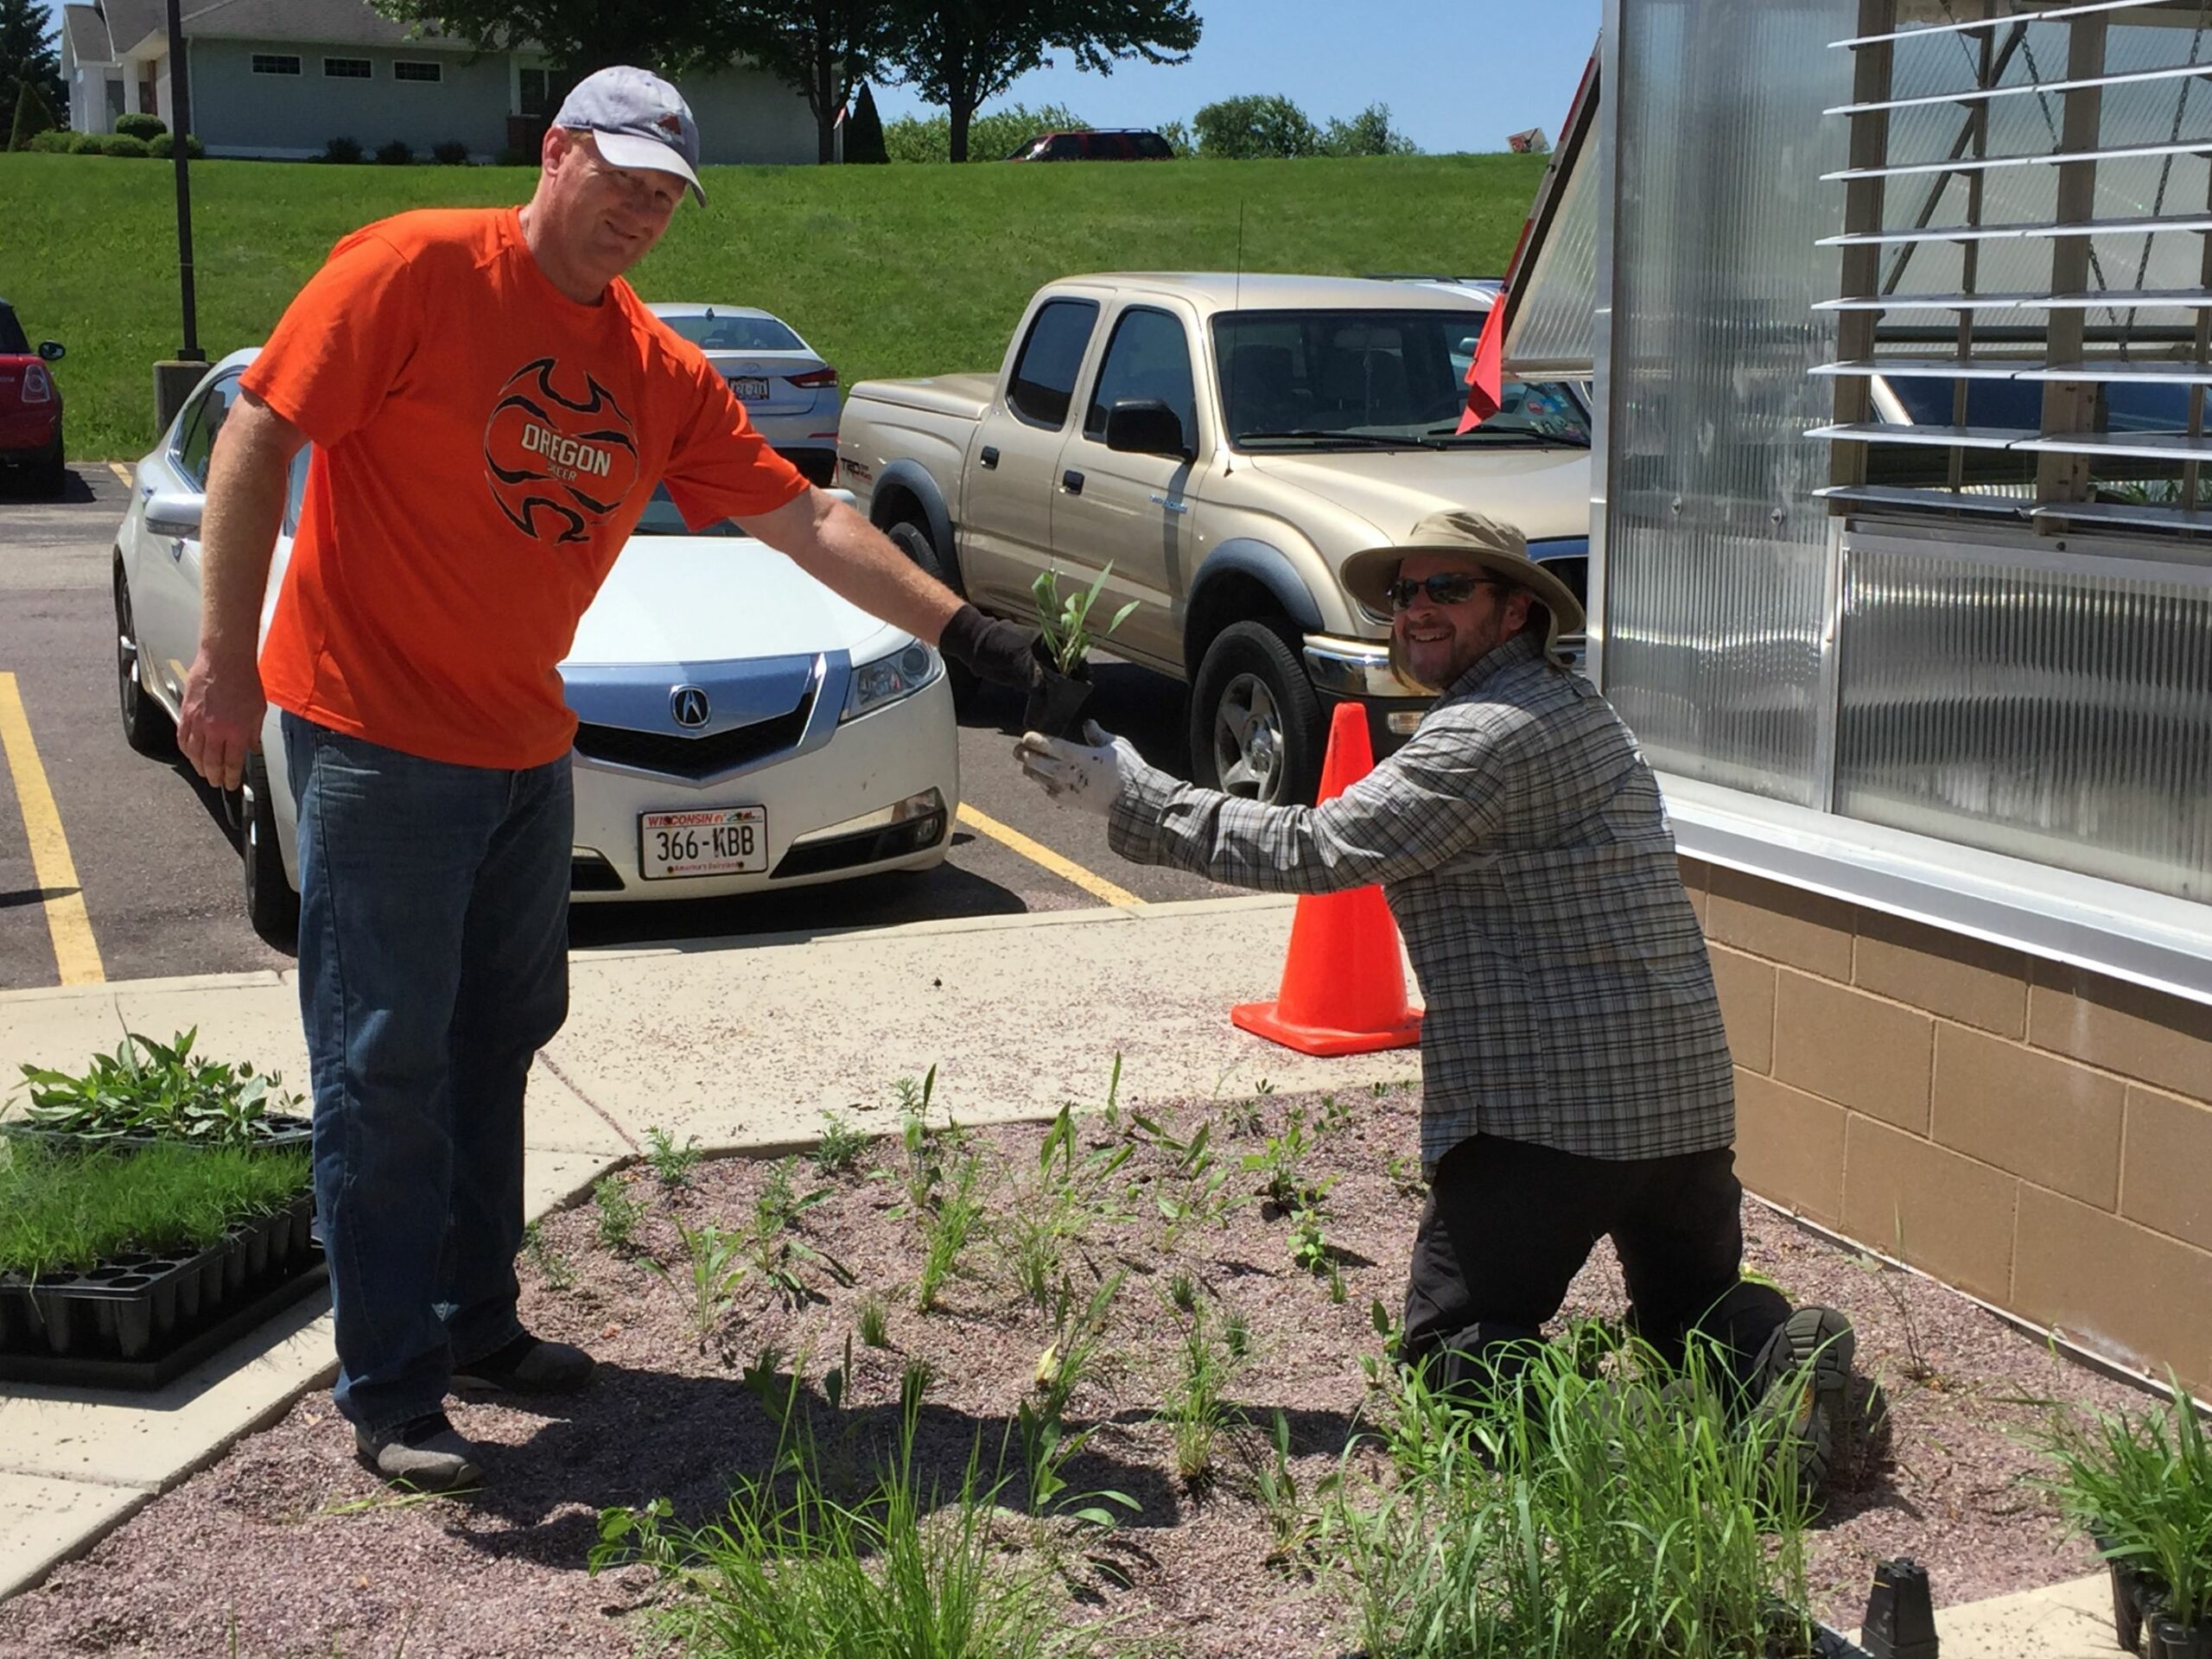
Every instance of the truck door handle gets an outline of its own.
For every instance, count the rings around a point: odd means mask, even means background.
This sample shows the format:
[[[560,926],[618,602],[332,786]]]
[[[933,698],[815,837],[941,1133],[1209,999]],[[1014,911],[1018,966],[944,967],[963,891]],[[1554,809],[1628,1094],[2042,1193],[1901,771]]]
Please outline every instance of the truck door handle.
[[[1185,513],[1189,511],[1188,502],[1172,499],[1161,494],[1153,493],[1148,498],[1151,503],[1160,506],[1168,512],[1179,514]]]
[[[1061,481],[1064,491],[1068,493],[1077,495],[1082,493],[1085,476],[1079,471],[1071,469],[1064,472]]]
[[[986,468],[996,468],[1000,459],[1000,450],[995,446],[985,445],[979,451],[979,459],[982,466]]]

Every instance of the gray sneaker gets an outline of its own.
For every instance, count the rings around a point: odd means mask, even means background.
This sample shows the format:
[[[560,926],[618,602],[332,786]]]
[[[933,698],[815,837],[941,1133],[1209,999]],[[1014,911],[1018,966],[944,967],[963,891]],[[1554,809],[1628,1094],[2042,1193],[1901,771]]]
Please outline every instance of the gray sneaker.
[[[1786,1425],[1786,1452],[1796,1459],[1799,1491],[1817,1507],[1823,1500],[1840,1452],[1848,1387],[1856,1336],[1847,1317],[1834,1309],[1809,1305],[1796,1310],[1764,1344],[1752,1370],[1751,1391],[1760,1418]]]
[[[376,1436],[357,1427],[357,1454],[362,1462],[390,1483],[419,1491],[445,1492],[480,1485],[485,1475],[479,1449],[457,1433],[442,1411],[424,1415]]]

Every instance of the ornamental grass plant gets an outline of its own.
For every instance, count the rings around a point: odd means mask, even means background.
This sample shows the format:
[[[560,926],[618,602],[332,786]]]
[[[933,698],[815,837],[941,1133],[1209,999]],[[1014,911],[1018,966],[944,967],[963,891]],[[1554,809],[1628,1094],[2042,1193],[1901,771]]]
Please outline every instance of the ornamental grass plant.
[[[156,1146],[130,1156],[107,1150],[73,1152],[29,1141],[0,1141],[0,1272],[35,1279],[85,1270],[125,1253],[159,1254],[212,1245],[238,1224],[283,1210],[308,1187],[310,1162],[305,1151],[258,1152],[238,1147]]]
[[[2081,1412],[2069,1406],[2055,1407],[2047,1425],[2027,1436],[2051,1466],[2035,1484],[2052,1498],[2072,1529],[2093,1535],[2105,1559],[2133,1569],[2144,1583],[2153,1606],[2186,1628],[2212,1627],[2212,1452],[2196,1401],[2174,1378],[2171,1401],[2139,1412]]]
[[[1429,1388],[1422,1373],[1395,1385],[1382,1421],[1397,1478],[1359,1493],[1348,1472],[1325,1517],[1325,1537],[1346,1580],[1360,1646],[1369,1659],[1459,1659],[1469,1655],[1513,1655],[1517,1659],[1796,1659],[1815,1650],[1807,1602],[1805,1529],[1810,1510],[1784,1444],[1788,1425],[1756,1411],[1731,1421],[1732,1381],[1718,1361],[1694,1346],[1678,1369],[1632,1339],[1611,1346],[1592,1367],[1586,1343],[1531,1345],[1524,1372],[1465,1404]]]

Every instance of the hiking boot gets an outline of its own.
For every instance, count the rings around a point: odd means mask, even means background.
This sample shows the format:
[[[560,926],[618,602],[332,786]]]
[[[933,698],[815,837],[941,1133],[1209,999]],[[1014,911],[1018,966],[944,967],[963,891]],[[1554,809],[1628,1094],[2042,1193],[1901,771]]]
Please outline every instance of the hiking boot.
[[[417,1418],[378,1435],[356,1427],[357,1453],[361,1461],[389,1483],[420,1491],[445,1492],[481,1484],[484,1469],[478,1449],[457,1433],[442,1411]]]
[[[1842,1449],[1847,1395],[1856,1337],[1847,1317],[1834,1309],[1809,1305],[1798,1309],[1767,1338],[1754,1363],[1749,1389],[1760,1420],[1783,1424],[1785,1433],[1781,1452],[1795,1459],[1800,1493],[1816,1507],[1822,1502]]]
[[[524,1394],[569,1394],[581,1391],[591,1382],[596,1363],[586,1351],[572,1344],[542,1339],[524,1332],[489,1355],[455,1368],[451,1382],[456,1387]]]

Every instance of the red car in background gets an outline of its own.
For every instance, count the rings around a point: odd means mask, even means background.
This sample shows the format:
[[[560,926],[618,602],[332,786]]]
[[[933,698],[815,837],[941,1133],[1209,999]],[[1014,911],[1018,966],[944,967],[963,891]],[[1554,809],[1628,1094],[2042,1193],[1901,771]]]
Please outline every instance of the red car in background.
[[[1047,132],[1027,140],[1006,158],[1010,161],[1173,160],[1173,149],[1159,133],[1143,130],[1089,130]]]
[[[63,346],[49,340],[33,351],[11,305],[0,298],[0,467],[29,467],[36,484],[49,493],[60,493],[65,480],[61,392],[47,365],[66,355]]]

